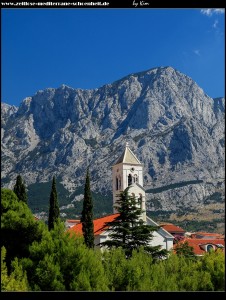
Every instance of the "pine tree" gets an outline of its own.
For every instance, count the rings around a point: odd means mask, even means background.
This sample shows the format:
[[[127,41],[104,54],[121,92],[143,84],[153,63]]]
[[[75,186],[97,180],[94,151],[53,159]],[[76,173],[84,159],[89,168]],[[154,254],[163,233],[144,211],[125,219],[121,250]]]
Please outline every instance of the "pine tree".
[[[56,179],[53,175],[52,186],[50,197],[49,213],[48,226],[49,230],[53,229],[54,227],[54,223],[58,220],[59,216],[59,208],[57,192],[56,185]]]
[[[27,203],[28,196],[27,195],[26,188],[22,178],[21,175],[18,175],[16,179],[16,183],[13,190],[14,192],[17,196],[19,201],[23,201],[23,202]]]
[[[89,169],[87,169],[85,186],[84,191],[84,197],[82,214],[81,218],[82,228],[84,238],[86,246],[89,248],[94,248],[94,233],[93,214],[93,202],[91,193],[90,188],[90,182]]]
[[[13,270],[12,273],[8,272],[7,266],[5,261],[6,253],[7,252],[5,247],[3,245],[1,248],[1,291],[28,291],[29,287],[26,272],[24,272],[21,265],[19,265],[17,256],[12,262],[12,266]]]
[[[44,222],[38,222],[36,221],[32,212],[26,203],[22,201],[18,201],[16,194],[11,190],[2,188],[1,191],[1,239],[0,244],[7,249],[6,262],[9,272],[11,268],[11,261],[16,257],[20,258],[29,256],[29,248],[31,244],[35,241],[40,242],[42,235],[42,226],[44,226]]]
[[[100,243],[100,247],[105,246],[109,248],[116,247],[116,248],[121,247],[124,249],[127,257],[131,257],[133,250],[137,250],[141,247],[147,252],[151,254],[154,259],[159,257],[166,256],[167,252],[165,249],[161,250],[161,246],[150,246],[150,243],[153,237],[153,232],[159,228],[154,226],[144,224],[143,218],[141,220],[142,210],[138,204],[138,200],[133,196],[129,195],[128,191],[130,187],[129,187],[121,192],[116,202],[117,208],[119,215],[111,222],[106,223],[107,228],[110,232],[109,235],[110,239],[104,242]]]

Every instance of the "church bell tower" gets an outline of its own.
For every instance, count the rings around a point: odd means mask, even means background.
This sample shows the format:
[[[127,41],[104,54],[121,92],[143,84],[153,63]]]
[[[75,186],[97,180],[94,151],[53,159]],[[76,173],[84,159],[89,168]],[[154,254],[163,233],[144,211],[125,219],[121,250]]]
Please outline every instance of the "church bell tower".
[[[115,208],[116,202],[121,191],[124,191],[130,185],[129,194],[134,196],[140,200],[141,209],[143,210],[142,218],[146,223],[146,214],[145,195],[145,191],[143,187],[143,166],[136,156],[130,149],[127,142],[125,149],[120,157],[117,161],[113,166],[112,176],[113,186],[113,209],[114,213],[117,213],[117,209]]]

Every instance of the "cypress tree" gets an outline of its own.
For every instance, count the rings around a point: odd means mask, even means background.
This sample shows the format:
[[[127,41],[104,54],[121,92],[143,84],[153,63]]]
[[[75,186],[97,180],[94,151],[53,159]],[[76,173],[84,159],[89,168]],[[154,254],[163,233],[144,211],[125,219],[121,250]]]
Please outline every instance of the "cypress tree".
[[[116,248],[120,247],[124,249],[127,257],[131,257],[133,250],[137,250],[141,247],[147,252],[151,254],[153,258],[157,258],[166,256],[168,252],[164,249],[161,249],[161,246],[150,246],[150,243],[153,237],[153,232],[158,230],[158,226],[146,225],[141,217],[142,213],[142,210],[138,204],[138,201],[135,196],[129,195],[128,191],[130,186],[120,193],[119,197],[116,202],[117,208],[119,215],[111,222],[107,222],[106,225],[110,231],[109,235],[110,239],[104,242],[100,243],[100,247],[105,246],[109,248]]]
[[[50,230],[54,228],[54,223],[58,220],[59,216],[59,208],[57,192],[56,185],[56,180],[55,176],[53,176],[52,185],[51,194],[50,192],[49,210],[48,226],[49,230]]]
[[[82,227],[83,234],[85,243],[88,248],[94,248],[94,233],[93,214],[93,202],[91,193],[90,188],[90,182],[89,169],[87,169],[86,176],[85,186],[84,190],[84,194],[83,207],[81,219]]]
[[[28,198],[25,185],[21,176],[22,175],[18,175],[16,179],[16,184],[14,186],[13,192],[14,190],[14,192],[17,196],[19,201],[22,201],[26,203],[27,205],[27,200]]]

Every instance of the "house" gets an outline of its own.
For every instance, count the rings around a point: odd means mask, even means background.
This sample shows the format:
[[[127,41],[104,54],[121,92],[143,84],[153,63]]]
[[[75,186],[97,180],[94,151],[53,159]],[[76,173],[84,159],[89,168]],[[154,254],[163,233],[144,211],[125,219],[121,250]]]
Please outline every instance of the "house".
[[[170,223],[160,223],[160,226],[163,228],[168,232],[175,237],[177,236],[178,238],[178,236],[183,237],[185,236],[185,230],[184,230],[180,227]]]
[[[193,250],[196,256],[203,256],[205,253],[211,251],[209,250],[213,250],[215,251],[219,249],[224,252],[225,244],[225,240],[223,239],[212,239],[200,238],[202,239],[196,238],[184,238],[183,240],[178,243],[183,243],[188,242],[188,245],[194,248],[193,249]],[[174,249],[176,246],[177,245],[174,245]]]
[[[199,232],[196,232],[191,234],[191,238],[204,239],[224,239],[224,235],[217,233],[200,232]]]
[[[103,238],[102,238],[103,236],[105,240],[106,232],[106,231],[108,228],[106,225],[107,222],[112,222],[120,214],[113,214],[109,215],[99,218],[93,220],[94,228],[94,244],[97,245],[102,242],[103,242]],[[80,222],[75,226],[71,226],[69,230],[68,231],[69,233],[73,233],[73,232],[78,235],[83,235],[82,228],[82,223]]]
[[[65,222],[66,229],[67,228],[69,228],[79,223],[81,221],[79,220],[73,220],[67,219]]]
[[[113,199],[113,214],[94,220],[94,224],[95,246],[99,248],[99,243],[103,242],[109,239],[109,231],[105,223],[114,220],[118,214],[116,201],[120,192],[125,190],[126,188],[130,186],[129,190],[129,194],[135,196],[139,200],[139,204],[143,212],[141,216],[145,224],[159,227],[158,230],[153,232],[153,238],[151,242],[151,246],[155,246],[160,245],[163,249],[170,250],[173,248],[173,244],[174,236],[146,215],[146,211],[145,190],[143,187],[143,166],[141,163],[129,147],[127,143],[122,154],[113,166],[112,169],[112,177]],[[78,234],[82,234],[82,224],[78,223],[68,229],[70,233],[74,232]]]

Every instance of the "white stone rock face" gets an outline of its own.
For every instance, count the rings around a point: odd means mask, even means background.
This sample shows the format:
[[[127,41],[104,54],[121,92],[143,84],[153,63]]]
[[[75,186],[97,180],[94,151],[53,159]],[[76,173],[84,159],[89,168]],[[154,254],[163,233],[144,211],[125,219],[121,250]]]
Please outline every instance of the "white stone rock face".
[[[113,83],[94,90],[86,90],[76,89],[63,85],[56,89],[51,88],[39,91],[32,97],[24,99],[19,109],[2,103],[2,133],[1,137],[2,149],[2,186],[11,187],[14,183],[18,173],[22,174],[27,184],[51,180],[53,173],[61,178],[65,187],[71,192],[77,187],[83,186],[87,166],[89,166],[93,190],[104,194],[112,190],[112,166],[124,149],[126,143],[144,165],[144,187],[148,190],[184,181],[202,180],[202,182],[194,185],[189,185],[165,191],[157,195],[164,210],[174,209],[179,206],[192,207],[205,201],[206,197],[217,190],[221,192],[224,184],[225,158],[224,146],[225,136],[224,120],[225,98],[212,99],[189,77],[170,67],[160,67],[143,72],[129,75]],[[147,197],[151,201],[157,194],[149,193]]]

